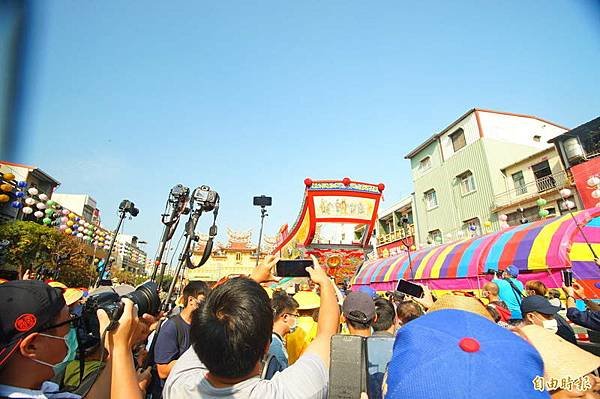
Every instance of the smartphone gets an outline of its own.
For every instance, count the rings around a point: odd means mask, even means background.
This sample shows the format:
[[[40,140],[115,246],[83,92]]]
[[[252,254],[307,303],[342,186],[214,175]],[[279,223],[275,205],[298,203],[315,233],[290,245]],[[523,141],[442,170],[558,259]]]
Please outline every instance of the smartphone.
[[[309,277],[309,274],[306,270],[307,267],[312,267],[314,262],[310,259],[280,259],[276,265],[276,273],[278,277]]]
[[[562,273],[563,281],[566,287],[571,287],[573,282],[573,275],[572,270],[568,269],[564,269],[566,270],[562,270]]]
[[[355,399],[360,398],[362,392],[366,392],[366,359],[364,341],[364,337],[349,335],[343,335],[339,334],[332,336],[331,342],[328,395],[328,399]]]
[[[396,290],[405,294],[418,298],[422,298],[424,294],[423,287],[417,284],[401,279],[398,283]]]

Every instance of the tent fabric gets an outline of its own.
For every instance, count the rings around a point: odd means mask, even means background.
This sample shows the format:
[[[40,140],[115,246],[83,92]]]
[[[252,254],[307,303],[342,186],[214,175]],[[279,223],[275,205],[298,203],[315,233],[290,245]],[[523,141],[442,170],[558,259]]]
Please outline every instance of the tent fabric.
[[[501,270],[512,264],[518,267],[521,271],[534,272],[545,272],[540,276],[551,276],[553,280],[557,275],[552,271],[572,267],[574,274],[578,279],[600,279],[600,273],[585,238],[589,241],[596,253],[600,255],[600,208],[592,208],[582,211],[508,228],[498,232],[462,241],[445,244],[432,248],[427,248],[410,253],[410,261],[407,253],[365,262],[353,280],[353,284],[366,285],[377,283],[394,283],[401,279],[432,281],[444,280],[433,285],[464,286],[467,282],[451,283],[457,279],[470,279],[468,285],[478,285],[477,277],[482,275],[488,270]]]

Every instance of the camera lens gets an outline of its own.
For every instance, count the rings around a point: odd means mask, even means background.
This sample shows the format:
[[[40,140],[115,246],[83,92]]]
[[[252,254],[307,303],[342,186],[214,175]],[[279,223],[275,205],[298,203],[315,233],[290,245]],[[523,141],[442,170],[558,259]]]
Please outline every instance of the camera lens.
[[[131,299],[138,307],[138,315],[141,316],[145,313],[152,315],[159,313],[160,303],[160,299],[158,295],[158,288],[155,282],[149,281],[136,288],[137,289],[124,297]]]

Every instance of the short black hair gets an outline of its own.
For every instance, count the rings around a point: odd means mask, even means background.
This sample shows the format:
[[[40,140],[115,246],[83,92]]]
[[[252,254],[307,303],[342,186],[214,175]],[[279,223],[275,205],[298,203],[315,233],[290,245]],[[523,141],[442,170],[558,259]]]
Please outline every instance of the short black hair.
[[[411,301],[406,301],[398,304],[396,311],[398,319],[404,324],[421,316],[424,314],[422,308],[417,304]]]
[[[352,320],[346,317],[346,323],[351,327],[358,330],[365,330],[370,328],[373,323],[373,319],[370,320],[364,323]],[[362,319],[366,318],[366,316],[363,312],[359,311],[351,311],[350,314],[351,315],[356,317]]]
[[[212,374],[220,377],[231,378],[240,378],[249,374],[264,355],[271,338],[273,325],[273,313],[267,293],[258,283],[245,277],[238,277],[227,281],[211,291],[204,302],[197,311],[193,314],[190,335],[191,344],[199,358]]]
[[[203,281],[190,281],[183,290],[182,296],[183,298],[183,303],[186,307],[188,302],[189,297],[196,297],[202,294],[206,298],[210,290],[210,289],[207,283]]]
[[[389,329],[394,323],[395,315],[395,311],[394,307],[390,301],[384,298],[376,298],[374,302],[375,304],[377,318],[376,319],[372,326],[374,331],[385,331]]]
[[[271,305],[273,309],[273,313],[275,319],[281,316],[285,313],[293,312],[296,311],[299,306],[298,302],[291,296],[285,292],[274,294],[271,301]]]

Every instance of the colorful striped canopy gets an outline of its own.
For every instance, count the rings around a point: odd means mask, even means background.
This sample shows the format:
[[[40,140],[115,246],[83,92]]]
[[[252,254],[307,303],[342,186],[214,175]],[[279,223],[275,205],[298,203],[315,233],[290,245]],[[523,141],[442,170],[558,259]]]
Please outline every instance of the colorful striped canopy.
[[[424,249],[412,253],[410,258],[405,254],[365,262],[352,281],[357,285],[371,285],[375,283],[396,283],[399,279],[418,280],[436,280],[438,289],[456,289],[473,288],[473,279],[490,269],[495,270],[503,269],[512,264],[521,270],[536,274],[541,272],[554,278],[560,269],[572,267],[575,277],[579,279],[600,279],[599,267],[595,265],[593,255],[585,239],[589,241],[596,254],[600,254],[600,208],[593,208],[575,213],[509,228],[498,232],[466,240]]]

